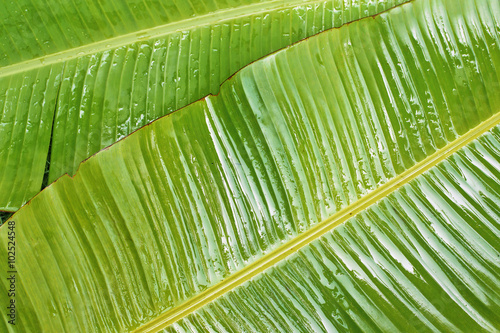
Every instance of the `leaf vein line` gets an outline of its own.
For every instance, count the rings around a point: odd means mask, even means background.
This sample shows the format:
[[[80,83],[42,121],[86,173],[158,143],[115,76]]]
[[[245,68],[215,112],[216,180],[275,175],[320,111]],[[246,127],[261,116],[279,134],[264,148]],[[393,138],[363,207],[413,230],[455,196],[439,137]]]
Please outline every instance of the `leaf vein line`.
[[[296,252],[305,246],[318,239],[325,234],[389,195],[450,156],[500,123],[500,111],[488,119],[456,139],[404,172],[358,200],[313,227],[307,231],[294,238],[225,279],[192,298],[162,314],[146,324],[138,328],[133,332],[156,332],[176,322],[223,295],[250,280],[267,269]]]
[[[0,68],[0,77],[12,75],[42,67],[101,52],[110,50],[137,42],[150,40],[156,38],[162,37],[171,33],[187,30],[213,23],[221,23],[228,20],[252,15],[256,15],[274,10],[291,8],[299,5],[303,6],[312,5],[318,3],[328,2],[328,0],[311,0],[304,2],[304,0],[294,0],[287,2],[280,0],[260,3],[217,11],[194,17],[138,31],[84,45],[70,49],[5,66]]]

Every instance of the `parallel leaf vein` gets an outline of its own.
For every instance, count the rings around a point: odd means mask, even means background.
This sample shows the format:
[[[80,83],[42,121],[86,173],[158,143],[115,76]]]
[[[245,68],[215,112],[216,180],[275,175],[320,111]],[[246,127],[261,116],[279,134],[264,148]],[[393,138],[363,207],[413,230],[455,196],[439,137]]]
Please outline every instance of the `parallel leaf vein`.
[[[313,1],[294,0],[287,2],[280,0],[254,4],[245,6],[217,11],[203,15],[142,30],[111,38],[44,56],[2,67],[0,69],[0,77],[8,76],[38,68],[67,61],[73,59],[113,49],[138,42],[161,37],[174,32],[191,29],[213,23],[221,22],[231,19],[231,20],[251,14],[253,15],[273,10],[290,8],[299,5],[305,6],[325,2],[325,0],[311,0]]]
[[[250,280],[267,269],[314,241],[333,229],[389,195],[450,156],[500,123],[500,112],[497,113],[471,130],[456,139],[396,177],[361,198],[300,235],[294,238],[220,282],[178,306],[162,314],[148,323],[139,328],[134,332],[156,332],[174,323],[221,296]]]

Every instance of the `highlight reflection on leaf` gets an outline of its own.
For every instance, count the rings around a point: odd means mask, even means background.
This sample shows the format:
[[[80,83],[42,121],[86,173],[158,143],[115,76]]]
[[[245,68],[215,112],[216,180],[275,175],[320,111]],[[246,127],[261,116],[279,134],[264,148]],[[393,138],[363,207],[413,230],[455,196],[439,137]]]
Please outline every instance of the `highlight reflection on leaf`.
[[[322,33],[248,65],[221,86],[218,96],[209,96],[144,127],[82,163],[74,177],[63,176],[15,213],[19,252],[17,267],[21,286],[17,301],[23,313],[18,326],[27,331],[154,331],[165,329],[170,332],[292,332],[378,331],[387,332],[456,331],[491,332],[500,328],[500,163],[499,27],[500,2],[492,0],[415,0],[380,14]],[[6,228],[0,228],[0,256],[6,255]]]

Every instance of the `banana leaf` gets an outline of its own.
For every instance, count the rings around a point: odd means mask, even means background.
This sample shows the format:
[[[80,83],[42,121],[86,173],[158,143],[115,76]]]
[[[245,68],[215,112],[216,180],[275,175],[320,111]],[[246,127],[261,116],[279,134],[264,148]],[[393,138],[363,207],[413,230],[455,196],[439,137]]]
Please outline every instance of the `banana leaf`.
[[[233,332],[389,331],[494,332],[500,327],[500,185],[499,2],[495,0],[416,0],[383,13],[320,34],[245,67],[221,86],[218,96],[210,96],[151,123],[83,162],[75,176],[63,176],[32,199],[0,228],[0,258],[7,258],[8,226],[14,226],[16,241],[17,322],[13,327],[4,311],[1,331],[54,332],[198,331]],[[8,279],[1,275],[0,302],[7,304]]]
[[[231,75],[252,61],[318,32],[378,13],[403,2],[403,0],[357,0],[346,2],[342,0],[322,0],[269,1],[243,0],[224,1],[196,0],[141,1],[121,0],[63,2],[52,0],[43,2],[20,0],[3,2],[0,17],[2,32],[0,39],[0,159],[0,210],[15,211],[44,187],[65,173],[73,175],[81,161],[152,121],[218,90],[221,83]]]

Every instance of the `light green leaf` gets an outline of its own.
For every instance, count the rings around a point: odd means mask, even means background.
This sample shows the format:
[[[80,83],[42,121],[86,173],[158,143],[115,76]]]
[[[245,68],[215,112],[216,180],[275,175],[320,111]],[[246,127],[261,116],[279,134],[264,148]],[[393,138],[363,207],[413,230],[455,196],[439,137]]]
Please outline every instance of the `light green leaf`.
[[[169,327],[167,332],[262,332],[459,332],[498,332],[500,325],[500,228],[500,126],[496,128],[374,205],[256,277],[230,291]]]
[[[18,323],[15,328],[32,332],[157,330],[167,327],[171,331],[440,331],[493,332],[500,326],[500,157],[499,30],[500,4],[494,0],[415,0],[378,16],[333,29],[251,64],[222,85],[218,96],[211,96],[150,124],[84,162],[74,177],[64,176],[34,198],[8,221],[16,221],[16,251]],[[1,258],[6,257],[8,228],[0,228]],[[1,276],[0,301],[5,304],[9,282]],[[13,330],[2,313],[5,331]]]
[[[22,0],[5,2],[0,18],[3,29],[0,38],[0,117],[0,210],[14,211],[41,190],[44,172],[48,173],[45,182],[50,183],[65,173],[73,175],[81,161],[152,121],[218,90],[221,83],[240,68],[261,57],[321,31],[386,10],[407,0],[357,0],[346,2],[342,0],[314,0],[274,1],[270,0],[196,1],[177,0],[159,1],[94,1],[61,2],[53,0],[44,2]]]

